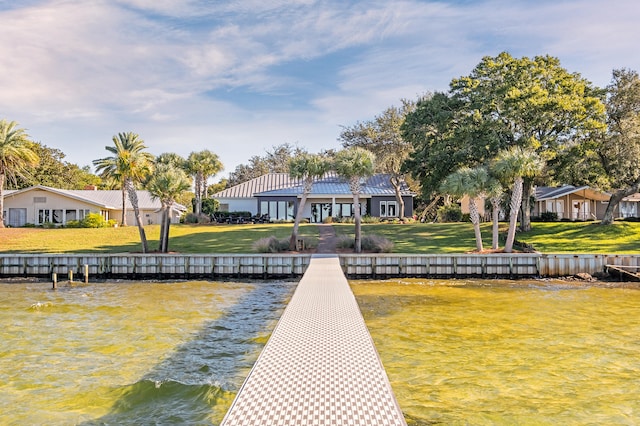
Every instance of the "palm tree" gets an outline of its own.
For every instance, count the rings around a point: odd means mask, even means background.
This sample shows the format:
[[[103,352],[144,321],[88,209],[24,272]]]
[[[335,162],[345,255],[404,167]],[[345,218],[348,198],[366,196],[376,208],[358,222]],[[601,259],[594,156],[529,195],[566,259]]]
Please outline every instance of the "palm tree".
[[[504,193],[504,189],[498,179],[490,174],[486,187],[486,193],[485,195],[489,197],[492,208],[492,249],[496,251],[499,247],[499,218],[502,198]]]
[[[31,142],[24,129],[17,128],[17,122],[13,121],[9,122],[4,119],[0,120],[0,228],[4,228],[4,186],[7,179],[14,181],[20,176],[24,176],[27,172],[28,167],[37,165],[39,161],[39,157],[31,146]]]
[[[216,154],[208,150],[204,150],[199,152],[192,152],[187,159],[187,171],[194,177],[195,185],[195,200],[194,213],[199,216],[202,211],[202,199],[207,197],[207,193],[208,179],[223,170],[223,165]]]
[[[505,179],[513,181],[512,193],[510,204],[510,216],[508,233],[504,251],[508,253],[512,252],[516,229],[518,214],[522,200],[524,178],[532,178],[542,170],[544,164],[537,153],[532,150],[515,146],[499,153],[493,165],[493,170],[497,174]]]
[[[309,154],[305,153],[291,159],[289,163],[289,173],[291,178],[296,179],[301,179],[303,182],[303,193],[298,207],[289,244],[289,250],[295,250],[298,233],[299,225],[302,219],[304,206],[311,191],[314,180],[322,176],[327,172],[329,165],[325,158],[316,154]]]
[[[130,202],[133,208],[141,240],[143,254],[148,252],[148,245],[138,205],[138,199],[136,189],[136,185],[145,180],[151,171],[154,157],[149,153],[144,151],[147,147],[137,134],[130,132],[125,133],[120,133],[112,138],[115,146],[106,146],[105,149],[113,154],[113,156],[92,161],[96,168],[96,172],[101,174],[102,177],[109,179],[117,179],[122,185],[123,190],[128,194]],[[123,207],[123,224],[126,212]]]
[[[473,225],[476,243],[476,248],[479,252],[483,250],[483,244],[480,227],[480,218],[477,200],[484,195],[489,178],[486,168],[480,167],[473,169],[467,167],[463,167],[446,177],[441,187],[441,191],[445,193],[459,198],[466,195],[469,199],[469,206],[470,218]]]
[[[361,252],[361,219],[359,195],[361,191],[361,180],[371,176],[374,172],[375,156],[371,152],[359,147],[352,147],[338,152],[334,158],[334,167],[338,175],[346,179],[349,183],[350,189],[353,195],[354,218],[355,224],[355,245],[354,250],[357,254]]]
[[[169,232],[171,220],[170,215],[170,210],[175,203],[177,197],[185,191],[189,190],[191,186],[190,179],[183,170],[167,164],[159,164],[156,168],[153,174],[147,183],[146,187],[154,199],[160,199],[162,207],[162,215],[160,232],[159,251],[163,253],[168,253],[169,236]]]
[[[154,163],[157,165],[161,164],[170,165],[176,168],[181,169],[186,172],[187,166],[187,160],[182,157],[176,153],[167,152],[161,154],[156,157]]]

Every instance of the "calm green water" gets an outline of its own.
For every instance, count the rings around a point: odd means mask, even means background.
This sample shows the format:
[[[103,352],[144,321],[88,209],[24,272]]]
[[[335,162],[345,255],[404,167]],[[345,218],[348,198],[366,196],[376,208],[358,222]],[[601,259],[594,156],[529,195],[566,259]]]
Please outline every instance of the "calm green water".
[[[399,402],[410,425],[442,424],[447,425],[588,425],[640,425],[640,290],[633,288],[582,288],[554,283],[529,283],[405,280],[401,281],[353,281],[352,287],[386,369]]]
[[[219,424],[292,293],[296,284],[279,282],[249,284],[204,282],[146,283],[101,283],[50,290],[50,284],[0,284],[0,425],[140,424]]]

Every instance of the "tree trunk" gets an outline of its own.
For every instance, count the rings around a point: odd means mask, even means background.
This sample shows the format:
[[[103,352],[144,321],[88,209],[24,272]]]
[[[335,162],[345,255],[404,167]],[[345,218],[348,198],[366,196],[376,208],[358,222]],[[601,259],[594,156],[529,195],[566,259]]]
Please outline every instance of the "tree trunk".
[[[480,228],[480,220],[478,208],[476,202],[476,197],[469,197],[469,204],[470,218],[473,225],[476,242],[476,248],[480,253],[483,249],[483,245],[481,233]]]
[[[163,204],[161,210],[161,216],[160,233],[159,240],[158,251],[162,253],[164,252],[165,228],[165,215],[166,207],[163,202]]]
[[[394,189],[395,193],[396,200],[398,204],[399,208],[399,217],[404,219],[405,215],[405,205],[404,200],[401,194],[401,176],[394,176],[396,175],[390,177],[390,182]]]
[[[148,253],[148,245],[145,232],[142,221],[138,205],[138,199],[135,187],[131,179],[126,179],[125,184],[129,197],[131,203],[133,208],[137,226],[138,226],[141,241],[142,249],[142,253]]]
[[[200,172],[196,173],[195,184],[195,201],[194,212],[198,217],[201,213],[201,209],[202,203],[201,199],[202,191],[202,175]]]
[[[4,191],[5,175],[4,173],[0,173],[0,228],[5,228],[5,225],[4,220],[5,222],[4,213]]]
[[[121,226],[127,226],[126,215],[126,188],[124,183],[123,182],[122,191],[122,213]]]
[[[508,253],[512,252],[514,242],[517,223],[518,213],[522,199],[523,189],[523,181],[522,177],[517,177],[514,182],[514,183],[510,205],[510,217],[508,233],[504,251]]]
[[[358,192],[353,194],[354,206],[354,214],[355,230],[355,234],[354,249],[355,253],[361,253],[362,249],[361,242],[361,220],[360,207],[359,196]]]
[[[492,196],[491,200],[492,208],[492,249],[497,250],[499,247],[499,217],[500,203],[500,199]]]
[[[523,181],[523,186],[522,199],[520,209],[521,218],[520,225],[520,230],[525,232],[531,230],[531,206],[530,206],[532,186],[532,182],[529,178]]]
[[[307,198],[311,190],[307,191],[306,183],[303,194],[297,210],[293,228],[289,243],[289,249],[292,251],[296,250],[296,241],[297,243],[299,225],[302,219],[303,211]]]
[[[609,225],[613,223],[614,219],[614,213],[620,202],[624,198],[635,193],[640,192],[640,180],[635,182],[632,186],[615,192],[611,196],[608,205],[603,218],[600,225]]]
[[[162,253],[168,253],[169,243],[169,236],[171,220],[170,216],[170,212],[171,206],[167,205],[163,213],[162,226],[163,237],[164,235],[163,242]]]

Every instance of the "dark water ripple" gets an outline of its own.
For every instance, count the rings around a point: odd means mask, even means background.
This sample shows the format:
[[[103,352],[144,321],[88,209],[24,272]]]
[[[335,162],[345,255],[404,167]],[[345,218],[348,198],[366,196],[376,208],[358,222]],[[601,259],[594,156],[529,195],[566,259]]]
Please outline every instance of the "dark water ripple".
[[[266,334],[273,328],[295,287],[295,283],[285,282],[256,283],[255,288],[219,318],[206,324],[199,333],[176,350],[172,356],[155,366],[136,383],[113,390],[121,395],[108,414],[100,418],[82,423],[84,425],[167,425],[171,424],[208,425],[215,424],[217,419],[221,419],[254,362],[266,340]]]

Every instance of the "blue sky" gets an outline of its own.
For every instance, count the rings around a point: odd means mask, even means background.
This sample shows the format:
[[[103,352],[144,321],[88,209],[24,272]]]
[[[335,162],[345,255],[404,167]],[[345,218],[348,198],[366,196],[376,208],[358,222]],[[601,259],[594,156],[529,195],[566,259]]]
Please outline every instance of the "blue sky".
[[[450,79],[469,74],[482,57],[506,51],[517,57],[549,54],[558,57],[564,67],[603,87],[609,83],[613,68],[628,68],[640,71],[640,4],[635,0],[479,0],[437,1],[255,0],[235,1],[181,0],[0,0],[0,118],[18,121],[34,140],[64,151],[68,161],[84,166],[108,154],[104,148],[118,132],[135,131],[144,139],[151,153],[175,152],[183,156],[206,148],[220,155],[227,174],[254,155],[263,155],[273,147],[287,142],[314,152],[327,148],[340,148],[337,138],[342,127],[370,119],[403,98],[414,99],[427,92],[447,89]]]

